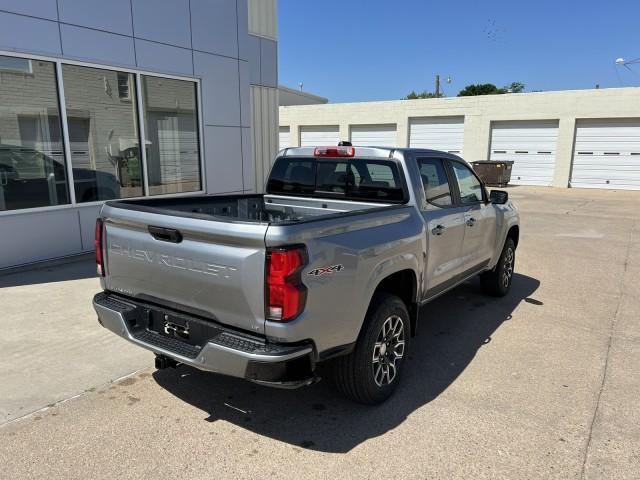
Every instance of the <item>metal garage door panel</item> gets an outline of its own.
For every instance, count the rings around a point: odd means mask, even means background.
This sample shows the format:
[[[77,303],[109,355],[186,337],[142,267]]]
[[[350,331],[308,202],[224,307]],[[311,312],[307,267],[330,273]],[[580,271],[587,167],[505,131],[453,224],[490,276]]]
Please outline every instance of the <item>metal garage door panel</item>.
[[[351,126],[351,141],[354,146],[369,146],[392,147],[396,146],[396,124],[391,125],[367,125]]]
[[[444,151],[457,154],[462,154],[464,135],[464,117],[431,117],[427,118],[415,118],[410,120],[410,125],[409,146],[415,148],[426,148]]]
[[[594,188],[640,190],[640,119],[599,119],[595,120],[578,120],[576,127],[576,136],[572,172],[571,186],[579,188]]]
[[[550,186],[553,181],[558,133],[558,121],[543,121],[522,121],[496,122],[492,124],[491,137],[491,147],[490,160],[509,160],[514,162],[510,183],[522,185],[535,185]]]
[[[338,126],[314,126],[312,127],[301,127],[300,132],[300,137],[301,141],[300,144],[302,147],[317,146],[326,146],[337,145],[339,141],[339,130]]]
[[[290,128],[288,127],[280,127],[279,130],[279,149],[289,148],[290,144]]]

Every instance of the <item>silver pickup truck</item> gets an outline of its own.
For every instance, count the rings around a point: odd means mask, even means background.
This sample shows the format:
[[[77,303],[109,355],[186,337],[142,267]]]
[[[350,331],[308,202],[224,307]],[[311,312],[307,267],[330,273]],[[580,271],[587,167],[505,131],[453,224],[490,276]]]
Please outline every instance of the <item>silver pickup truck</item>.
[[[282,149],[276,158],[264,194],[228,196],[198,196],[106,202],[96,223],[96,260],[103,290],[92,300],[101,325],[128,340],[155,353],[158,369],[183,364],[272,386],[294,388],[317,382],[316,368],[321,362],[339,390],[357,402],[372,404],[386,400],[398,384],[423,305],[474,275],[480,275],[482,288],[490,295],[506,295],[510,288],[519,233],[519,214],[505,191],[488,192],[468,164],[455,155],[431,150],[342,146]]]

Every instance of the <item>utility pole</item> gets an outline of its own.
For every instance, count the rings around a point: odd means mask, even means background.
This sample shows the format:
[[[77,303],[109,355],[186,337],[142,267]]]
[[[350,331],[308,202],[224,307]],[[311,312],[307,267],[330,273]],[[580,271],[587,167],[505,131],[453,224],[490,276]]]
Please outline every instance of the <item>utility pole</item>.
[[[440,76],[438,73],[435,78],[435,97],[438,98],[440,97]]]

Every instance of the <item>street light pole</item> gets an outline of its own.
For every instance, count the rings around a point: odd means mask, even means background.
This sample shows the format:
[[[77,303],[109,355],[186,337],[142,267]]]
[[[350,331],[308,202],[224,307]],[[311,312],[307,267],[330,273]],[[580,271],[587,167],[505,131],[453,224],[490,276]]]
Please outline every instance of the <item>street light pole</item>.
[[[629,65],[640,64],[640,58],[633,59],[631,60],[627,60],[623,58],[619,58],[614,62],[618,65],[628,68]]]
[[[440,79],[440,75],[436,73],[435,80],[435,98],[439,98],[442,96],[441,92]],[[451,84],[452,80],[450,76],[447,76],[446,81],[447,84]]]

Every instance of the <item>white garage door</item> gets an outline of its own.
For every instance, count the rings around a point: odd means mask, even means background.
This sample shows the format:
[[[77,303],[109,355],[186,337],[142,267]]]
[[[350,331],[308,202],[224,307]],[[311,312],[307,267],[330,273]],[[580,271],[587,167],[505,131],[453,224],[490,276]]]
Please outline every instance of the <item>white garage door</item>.
[[[640,119],[600,119],[596,120],[579,120],[576,125],[576,134],[571,183],[571,187],[640,190]]]
[[[281,149],[288,148],[290,145],[290,128],[288,127],[279,127],[279,150]]]
[[[360,125],[351,127],[351,141],[354,146],[369,146],[392,147],[396,146],[396,124],[391,125]]]
[[[339,130],[338,126],[314,126],[312,127],[301,127],[300,132],[301,147],[318,146],[337,146],[339,142]]]
[[[417,148],[425,148],[439,150],[457,154],[462,154],[464,135],[464,117],[431,117],[429,118],[416,118],[410,120],[410,137],[409,141],[410,147]]]
[[[548,186],[552,185],[554,175],[558,129],[558,121],[514,121],[510,122],[496,122],[492,124],[490,160],[509,160],[514,161],[510,183],[518,185],[537,185]]]

